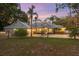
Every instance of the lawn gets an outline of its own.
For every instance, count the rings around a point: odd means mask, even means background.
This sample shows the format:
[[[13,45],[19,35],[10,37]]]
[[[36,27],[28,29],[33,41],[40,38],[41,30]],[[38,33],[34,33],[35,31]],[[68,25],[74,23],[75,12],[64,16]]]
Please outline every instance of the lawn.
[[[16,38],[4,39],[0,39],[0,55],[4,55],[7,56],[5,55],[14,56],[47,56],[47,55],[52,56],[56,56],[63,55],[61,56],[66,55],[64,56],[68,55],[70,56],[73,55],[79,55],[79,40],[69,39],[55,38],[38,38],[32,37],[34,38]]]

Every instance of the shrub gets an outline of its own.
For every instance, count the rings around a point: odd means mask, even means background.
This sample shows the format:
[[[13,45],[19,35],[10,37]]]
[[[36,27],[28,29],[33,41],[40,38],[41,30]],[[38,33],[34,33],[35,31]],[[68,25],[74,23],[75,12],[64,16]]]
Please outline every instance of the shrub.
[[[77,35],[78,37],[78,33],[79,29],[77,28],[73,28],[71,29],[70,30],[70,35],[68,36],[73,37],[74,37],[75,40]]]
[[[27,31],[24,29],[17,29],[19,30],[15,31],[15,36],[26,36],[27,35]]]

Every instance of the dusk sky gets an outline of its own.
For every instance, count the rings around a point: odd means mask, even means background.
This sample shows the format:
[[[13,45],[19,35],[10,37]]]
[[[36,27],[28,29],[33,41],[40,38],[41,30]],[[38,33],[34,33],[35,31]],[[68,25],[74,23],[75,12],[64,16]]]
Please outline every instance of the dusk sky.
[[[39,16],[39,19],[44,19],[52,15],[55,15],[59,17],[63,17],[68,15],[68,9],[66,8],[63,10],[59,10],[59,12],[57,14],[55,11],[56,7],[54,3],[21,3],[21,10],[27,12],[30,6],[31,8],[31,5],[34,5],[35,7],[35,12],[37,12]]]

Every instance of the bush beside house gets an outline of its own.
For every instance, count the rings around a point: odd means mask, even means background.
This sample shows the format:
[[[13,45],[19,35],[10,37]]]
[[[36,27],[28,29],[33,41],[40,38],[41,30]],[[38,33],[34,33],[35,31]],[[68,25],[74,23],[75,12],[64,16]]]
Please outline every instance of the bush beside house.
[[[15,36],[26,36],[27,35],[27,31],[24,29],[19,29],[15,31]]]

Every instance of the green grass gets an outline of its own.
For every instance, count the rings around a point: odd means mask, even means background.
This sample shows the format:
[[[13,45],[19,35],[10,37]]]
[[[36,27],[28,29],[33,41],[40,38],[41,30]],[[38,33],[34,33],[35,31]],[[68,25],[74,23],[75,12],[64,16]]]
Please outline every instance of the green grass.
[[[57,45],[79,45],[79,40],[70,39],[64,38],[46,38],[38,37],[40,38],[36,37],[31,37],[33,38],[26,37],[28,38],[25,37],[23,38],[16,38],[18,39],[14,38],[8,39],[8,41],[12,42],[16,42],[16,41],[21,43],[25,43],[34,44],[41,42],[42,43],[54,45],[54,44]]]
[[[27,37],[29,38],[24,37],[20,38],[22,37],[18,38],[14,38],[6,39],[1,39],[0,42],[0,55],[79,55],[79,51],[78,53],[79,49],[79,40],[70,39],[56,38],[39,38],[33,37],[31,38]],[[74,54],[73,51],[73,50],[75,50]]]

